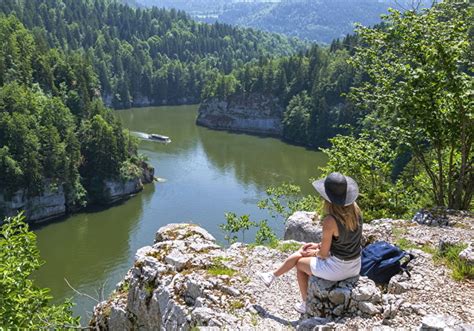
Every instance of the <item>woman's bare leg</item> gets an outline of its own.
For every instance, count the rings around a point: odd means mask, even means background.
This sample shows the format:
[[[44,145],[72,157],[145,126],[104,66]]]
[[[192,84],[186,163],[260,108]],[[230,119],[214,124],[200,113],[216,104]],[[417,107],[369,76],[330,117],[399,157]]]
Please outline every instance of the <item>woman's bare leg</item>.
[[[278,277],[287,272],[296,266],[298,260],[302,258],[302,255],[298,252],[296,252],[291,255],[284,261],[280,267],[273,272],[274,276]]]
[[[312,274],[310,265],[311,257],[301,257],[297,262],[296,266],[297,270],[297,279],[301,295],[303,301],[306,302],[308,287],[308,282],[309,278]]]

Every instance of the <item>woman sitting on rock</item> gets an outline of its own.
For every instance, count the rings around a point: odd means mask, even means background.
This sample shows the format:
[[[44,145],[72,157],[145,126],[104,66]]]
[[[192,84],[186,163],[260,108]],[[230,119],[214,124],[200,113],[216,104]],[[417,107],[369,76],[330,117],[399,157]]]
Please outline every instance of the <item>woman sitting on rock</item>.
[[[308,243],[302,246],[300,250],[288,257],[279,268],[272,272],[258,273],[259,278],[268,286],[278,277],[296,267],[298,284],[302,298],[302,302],[296,305],[295,309],[301,313],[305,313],[308,282],[310,275],[332,281],[339,281],[359,275],[361,267],[361,245],[362,223],[361,212],[355,201],[359,192],[357,183],[351,178],[336,172],[331,174],[324,179],[316,181],[312,183],[317,192],[324,198],[324,212],[325,216],[322,221],[323,230],[321,243]]]

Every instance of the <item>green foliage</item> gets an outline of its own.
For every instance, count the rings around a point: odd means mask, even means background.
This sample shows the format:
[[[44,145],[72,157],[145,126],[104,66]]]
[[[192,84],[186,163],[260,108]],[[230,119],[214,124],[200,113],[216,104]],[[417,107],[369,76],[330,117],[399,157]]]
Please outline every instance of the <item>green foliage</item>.
[[[259,245],[270,244],[274,244],[277,240],[277,238],[274,232],[268,224],[268,220],[263,220],[258,223],[258,229],[256,233],[255,242],[255,243]]]
[[[285,220],[295,212],[300,210],[311,211],[317,210],[319,203],[319,201],[315,195],[310,195],[301,197],[301,189],[299,186],[289,183],[284,183],[276,187],[271,187],[266,190],[267,198],[259,201],[258,206],[261,209],[267,209],[269,212],[272,218],[281,218]]]
[[[24,218],[21,214],[13,218],[7,218],[1,227],[0,233],[0,325],[5,328],[38,329],[63,329],[79,327],[79,320],[72,317],[71,305],[69,301],[59,305],[50,305],[51,297],[48,289],[37,288],[31,278],[32,273],[42,265],[36,243],[36,236],[28,230],[28,226],[23,222]]]
[[[229,244],[237,241],[236,233],[241,232],[242,234],[242,241],[245,241],[245,231],[250,229],[251,227],[255,226],[255,223],[251,221],[249,215],[243,215],[239,217],[234,213],[229,212],[225,214],[226,219],[226,223],[219,226],[226,234],[225,237]]]
[[[306,141],[312,103],[311,105],[311,99],[305,90],[292,98],[284,114],[283,120],[284,130],[283,135],[288,139],[296,143],[304,144]]]
[[[75,127],[74,118],[69,109],[63,104],[59,98],[49,98],[41,91],[35,92],[24,86],[13,83],[0,87],[0,181],[5,184],[4,189],[11,194],[20,189],[26,189],[30,196],[38,194],[45,187],[44,178],[53,183],[77,183],[80,178],[76,168],[80,161],[80,155],[78,149],[79,142],[75,136]],[[79,202],[80,196],[67,201],[72,204]],[[79,183],[74,190],[82,190]],[[74,189],[69,186],[65,188],[69,192]]]
[[[331,148],[322,150],[328,155],[328,163],[322,170],[325,175],[337,171],[354,178],[360,187],[360,194],[358,202],[367,220],[386,217],[409,217],[425,203],[427,192],[421,181],[408,182],[399,177],[395,182],[391,179],[394,168],[394,162],[398,154],[396,148],[385,140],[371,137],[363,133],[360,137],[344,136],[338,136],[330,140],[332,144]]]
[[[474,280],[474,265],[470,264],[465,260],[459,258],[459,253],[467,247],[467,245],[461,244],[456,244],[454,245],[449,245],[441,251],[438,250],[433,257],[436,262],[444,264],[452,271],[452,275],[453,279],[460,281],[467,279]]]
[[[427,244],[425,244],[421,246],[414,243],[405,238],[400,238],[396,240],[395,245],[404,250],[420,249],[426,253],[431,254],[433,254],[432,255],[436,253],[436,249],[435,249],[431,246]]]
[[[276,249],[284,253],[292,253],[299,250],[301,248],[301,244],[296,242],[283,242],[278,240],[272,241],[274,242],[269,243],[269,247]]]
[[[364,47],[358,47],[352,62],[354,66],[366,72],[369,80],[351,92],[352,98],[359,106],[372,112],[366,121],[379,132],[384,132],[387,138],[407,147],[422,166],[430,181],[433,200],[435,204],[456,209],[469,209],[474,191],[474,170],[472,166],[474,133],[473,102],[472,94],[474,79],[472,61],[473,55],[472,39],[469,35],[469,30],[473,28],[473,8],[466,1],[444,1],[420,14],[410,10],[404,13],[393,11],[386,17],[384,26],[379,28],[358,28],[358,34]]]

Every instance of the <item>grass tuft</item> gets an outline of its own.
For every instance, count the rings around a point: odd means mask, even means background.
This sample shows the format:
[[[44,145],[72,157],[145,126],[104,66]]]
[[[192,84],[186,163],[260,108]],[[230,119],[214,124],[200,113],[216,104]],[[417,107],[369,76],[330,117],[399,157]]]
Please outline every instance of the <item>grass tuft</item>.
[[[223,262],[231,260],[229,258],[219,257],[213,259],[213,264],[207,269],[207,273],[214,276],[223,275],[231,276],[235,275],[237,271],[224,265],[224,263]]]
[[[467,261],[459,258],[459,253],[467,247],[467,245],[463,244],[448,245],[443,251],[437,251],[433,256],[434,261],[446,265],[452,272],[451,276],[457,281],[462,281],[466,279],[474,279],[474,265],[470,265]]]

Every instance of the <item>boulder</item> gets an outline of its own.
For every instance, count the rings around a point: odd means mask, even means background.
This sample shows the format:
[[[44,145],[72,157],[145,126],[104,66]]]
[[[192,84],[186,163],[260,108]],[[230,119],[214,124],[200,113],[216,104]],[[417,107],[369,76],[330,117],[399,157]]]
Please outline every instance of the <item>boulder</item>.
[[[420,325],[419,330],[432,330],[430,331],[439,330],[443,330],[454,329],[457,325],[461,324],[460,322],[451,316],[430,314],[425,316],[422,320]]]
[[[422,225],[435,226],[449,226],[449,220],[446,211],[442,209],[434,209],[430,211],[426,210],[421,210],[416,213],[411,221]]]
[[[288,218],[285,224],[284,240],[293,240],[301,242],[320,242],[322,235],[322,227],[319,221],[318,215],[314,212],[297,211]]]
[[[472,242],[470,242],[467,248],[460,252],[459,257],[461,259],[467,262],[468,264],[473,265],[474,265],[474,243]]]
[[[319,217],[316,212],[297,211],[290,216],[286,221],[285,225],[284,240],[294,240],[300,242],[320,242],[322,237],[322,226]],[[369,224],[364,224],[361,242],[362,242],[362,247],[379,240],[389,241],[392,231],[394,221],[382,219],[373,222]]]
[[[344,316],[369,315],[375,315],[383,312],[382,299],[382,295],[375,283],[366,277],[354,277],[342,281],[336,282],[326,280],[313,276],[309,280],[308,296],[306,314],[309,317],[336,318]]]

